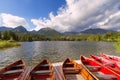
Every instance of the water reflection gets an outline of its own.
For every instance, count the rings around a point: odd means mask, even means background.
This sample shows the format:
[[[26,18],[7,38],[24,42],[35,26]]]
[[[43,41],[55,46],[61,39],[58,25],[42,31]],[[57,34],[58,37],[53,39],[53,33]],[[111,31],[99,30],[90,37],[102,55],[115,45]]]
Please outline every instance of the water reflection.
[[[31,65],[36,64],[41,60],[47,58],[52,62],[57,62],[65,60],[65,58],[69,57],[73,59],[79,59],[79,56],[82,55],[89,56],[91,54],[99,55],[101,53],[105,53],[110,54],[119,55],[116,51],[113,46],[113,43],[111,42],[79,42],[75,41],[77,42],[69,41],[37,41],[35,42],[21,42],[22,46],[21,47],[13,48],[1,51],[0,52],[0,60],[1,66],[4,66],[16,60],[21,58],[24,59],[27,64],[27,65]]]

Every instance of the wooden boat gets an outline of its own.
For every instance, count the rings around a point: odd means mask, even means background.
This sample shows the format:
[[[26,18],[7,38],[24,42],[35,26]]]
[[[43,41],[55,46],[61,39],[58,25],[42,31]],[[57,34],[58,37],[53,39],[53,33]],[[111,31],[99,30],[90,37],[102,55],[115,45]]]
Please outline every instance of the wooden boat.
[[[120,74],[118,74],[110,69],[106,67],[98,62],[96,60],[92,59],[82,56],[81,57],[81,61],[83,65],[88,69],[86,70],[89,70],[91,75],[95,76],[99,79],[97,80],[120,80]]]
[[[91,55],[92,58],[104,65],[115,72],[119,74],[120,74],[120,66],[118,62],[119,61],[110,60],[103,57],[100,57]]]
[[[11,64],[0,70],[0,80],[18,80],[18,79],[24,71],[24,70],[26,66],[24,61],[23,60],[19,60]]]
[[[34,67],[30,73],[30,74],[27,80],[55,80],[54,74],[54,70],[52,64],[46,59],[44,60],[38,64],[38,65]]]
[[[118,61],[120,61],[120,57],[111,55],[103,54],[101,54],[101,56],[107,59]]]
[[[67,58],[64,62],[62,66],[63,73],[64,79],[65,80],[97,80],[87,72],[83,67],[83,66],[77,63],[69,58]]]

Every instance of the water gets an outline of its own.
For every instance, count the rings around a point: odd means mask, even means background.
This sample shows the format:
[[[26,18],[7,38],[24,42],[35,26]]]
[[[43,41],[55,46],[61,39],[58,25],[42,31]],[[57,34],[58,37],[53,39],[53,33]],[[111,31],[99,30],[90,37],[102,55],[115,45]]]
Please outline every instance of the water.
[[[53,62],[58,62],[63,61],[68,57],[72,58],[73,59],[80,59],[80,55],[89,56],[90,54],[99,55],[102,53],[112,54],[115,55],[120,56],[120,52],[119,54],[115,49],[113,45],[115,43],[111,42],[87,42],[71,41],[38,41],[34,42],[21,42],[21,47],[12,48],[4,50],[1,50],[0,53],[0,66],[3,67],[15,61],[16,60],[20,59],[24,59],[27,65],[32,65],[36,64],[42,60],[47,58],[48,59],[52,62],[55,63]]]

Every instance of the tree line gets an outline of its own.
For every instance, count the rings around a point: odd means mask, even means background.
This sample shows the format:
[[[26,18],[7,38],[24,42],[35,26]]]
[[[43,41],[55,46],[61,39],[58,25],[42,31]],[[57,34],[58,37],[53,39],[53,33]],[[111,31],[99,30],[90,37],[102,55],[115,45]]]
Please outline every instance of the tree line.
[[[8,40],[23,41],[105,41],[109,42],[107,41],[111,42],[110,41],[114,42],[118,41],[119,35],[120,37],[120,32],[108,32],[104,34],[86,34],[72,35],[67,35],[57,36],[55,37],[54,35],[54,37],[42,35],[41,34],[37,34],[29,33],[30,32],[26,33],[22,33],[9,31],[3,31],[5,32],[0,32],[0,39],[3,40]]]
[[[3,31],[5,32],[0,32],[0,39],[3,40],[9,40],[22,41],[43,41],[48,39],[46,36],[38,34],[26,33],[21,33],[9,31]]]

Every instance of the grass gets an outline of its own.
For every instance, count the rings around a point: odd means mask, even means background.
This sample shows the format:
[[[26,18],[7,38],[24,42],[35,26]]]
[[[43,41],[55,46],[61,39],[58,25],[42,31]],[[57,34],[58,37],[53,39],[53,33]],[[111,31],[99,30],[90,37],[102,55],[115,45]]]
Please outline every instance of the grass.
[[[8,40],[9,41],[0,40],[0,49],[4,49],[14,47],[20,46],[21,45],[17,42]]]

